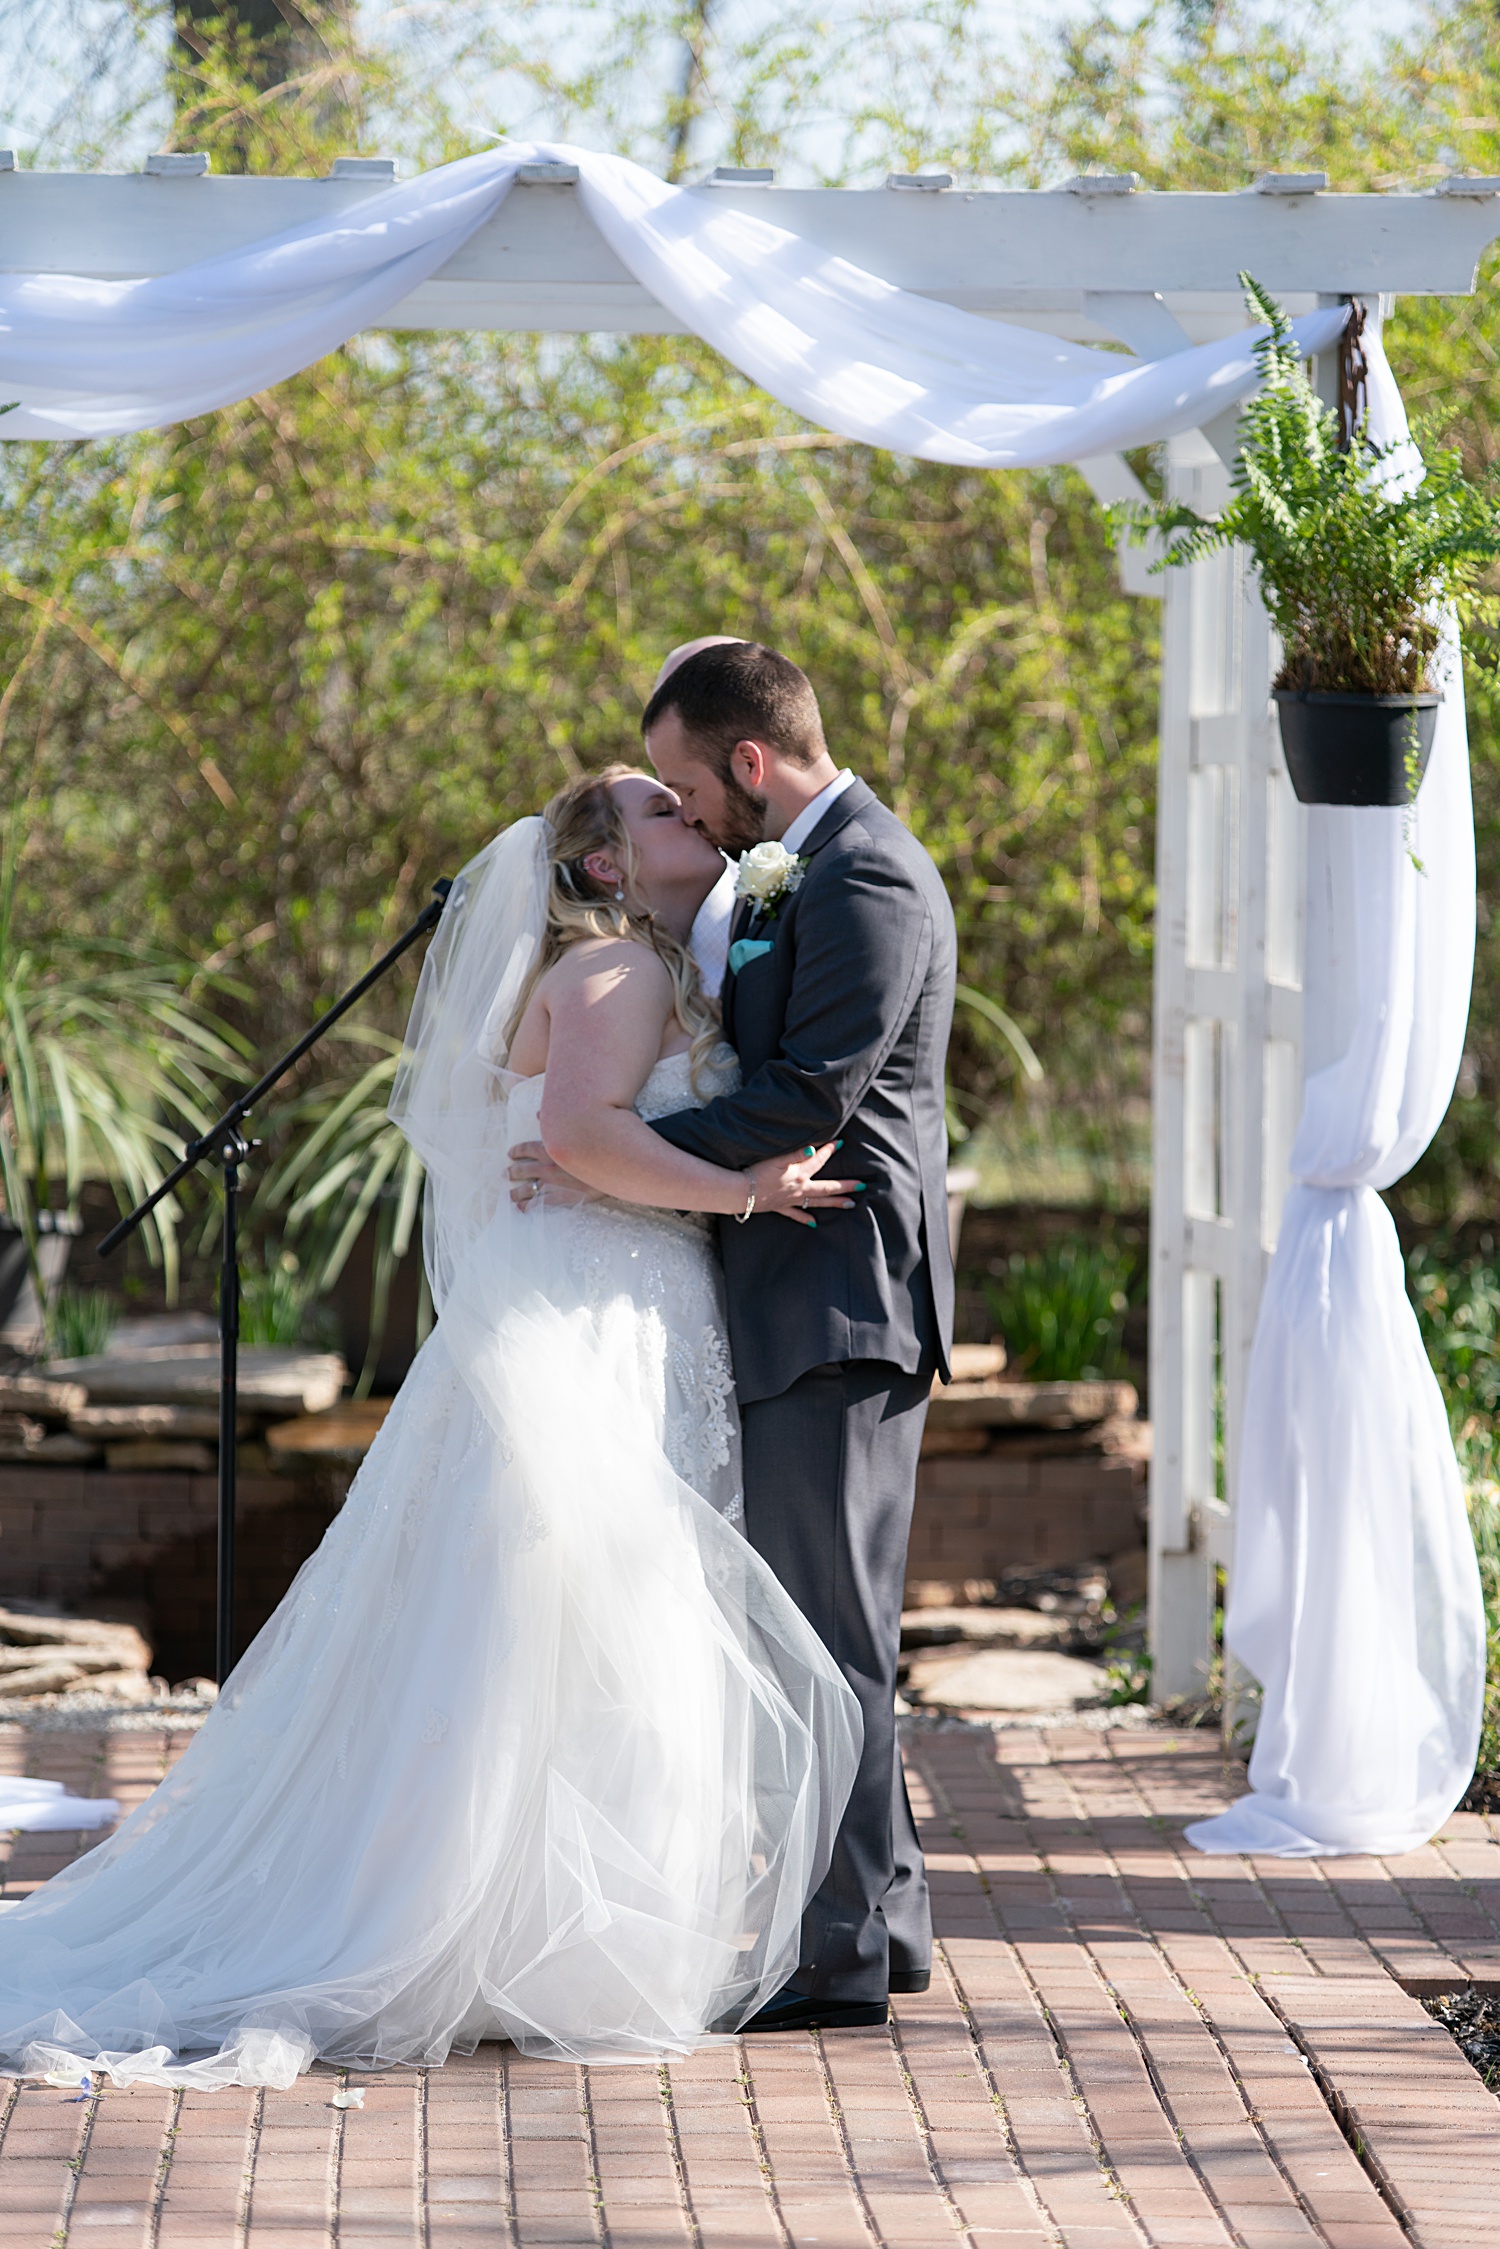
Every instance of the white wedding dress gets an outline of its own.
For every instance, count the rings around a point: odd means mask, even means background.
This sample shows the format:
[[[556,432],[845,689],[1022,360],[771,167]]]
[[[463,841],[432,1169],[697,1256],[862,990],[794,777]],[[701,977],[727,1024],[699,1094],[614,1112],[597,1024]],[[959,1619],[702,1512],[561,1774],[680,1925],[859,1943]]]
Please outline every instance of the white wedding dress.
[[[745,2019],[796,1967],[801,1910],[825,1869],[858,1754],[858,1706],[820,1643],[738,1531],[739,1447],[716,1261],[705,1220],[606,1202],[515,1211],[496,1163],[465,1184],[464,1219],[432,1245],[442,1313],[335,1521],[175,1770],[114,1836],[0,1918],[0,2058],[28,2072],[101,2066],[118,2083],[288,2085],[316,2056],[356,2065],[429,2064],[502,2035],[529,2052],[595,2062],[678,2053]],[[490,1064],[489,1148],[535,1136],[541,1085]],[[694,1099],[685,1057],[654,1068],[637,1106],[658,1115]]]

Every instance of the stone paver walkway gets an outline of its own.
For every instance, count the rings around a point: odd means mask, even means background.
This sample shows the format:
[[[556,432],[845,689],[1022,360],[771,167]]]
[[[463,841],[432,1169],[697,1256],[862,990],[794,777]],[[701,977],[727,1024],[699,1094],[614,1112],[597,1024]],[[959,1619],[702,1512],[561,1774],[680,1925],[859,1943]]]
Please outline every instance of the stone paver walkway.
[[[940,1945],[932,1992],[896,2000],[890,2030],[741,2041],[668,2066],[575,2071],[488,2046],[442,2070],[347,2078],[320,2069],[288,2093],[113,2093],[75,2103],[54,2088],[0,2081],[0,2249],[80,2249],[102,2237],[127,2249],[443,2249],[804,2249],[922,2249],[955,2242],[992,2249],[1226,2249],[1484,2248],[1500,2242],[1500,2105],[1412,1995],[1477,1980],[1500,1989],[1500,1835],[1495,1822],[1461,1814],[1423,1851],[1387,1861],[1206,1861],[1181,1845],[1180,1827],[1243,1785],[1210,1737],[1157,1730],[947,1728],[909,1736],[910,1781],[929,1852]],[[136,1802],[186,1738],[149,1732],[27,1735],[0,1726],[0,1760]],[[11,1843],[2,1888],[12,1896],[46,1877],[87,1839],[22,1836]],[[333,2107],[341,2082],[365,2088],[363,2108]]]

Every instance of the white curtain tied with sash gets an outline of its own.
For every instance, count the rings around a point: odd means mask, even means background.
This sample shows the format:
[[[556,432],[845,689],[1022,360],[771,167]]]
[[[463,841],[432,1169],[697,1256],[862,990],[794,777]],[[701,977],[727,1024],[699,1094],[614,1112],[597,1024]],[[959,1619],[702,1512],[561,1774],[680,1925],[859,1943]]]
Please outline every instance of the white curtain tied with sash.
[[[1249,1798],[1191,1833],[1203,1850],[1301,1853],[1402,1848],[1426,1837],[1459,1800],[1473,1763],[1483,1677],[1483,1616],[1453,1446],[1407,1299],[1396,1237],[1376,1191],[1400,1178],[1428,1144],[1448,1104],[1460,1057],[1472,964],[1475,862],[1456,636],[1444,653],[1446,691],[1431,768],[1413,812],[1316,808],[1310,813],[1306,1102],[1250,1372],[1229,1641],[1265,1690]],[[1254,388],[1253,330],[1153,362],[1081,347],[906,293],[776,224],[774,196],[754,212],[667,184],[627,161],[559,144],[513,142],[447,166],[269,240],[158,277],[132,281],[0,272],[0,401],[19,402],[0,422],[6,439],[90,438],[158,426],[238,400],[296,372],[395,308],[497,210],[523,164],[554,159],[577,165],[582,206],[627,269],[666,307],[775,398],[825,429],[924,459],[995,469],[1036,467],[1149,444],[1211,420]],[[1404,429],[1400,401],[1378,345],[1371,347],[1373,425],[1384,434]],[[1332,307],[1293,324],[1305,352],[1331,346],[1346,316]]]
[[[1413,809],[1309,807],[1303,1109],[1290,1160],[1291,1184],[1259,1317],[1248,1374],[1226,1641],[1264,1690],[1246,1798],[1186,1831],[1200,1851],[1301,1856],[1406,1851],[1426,1840],[1461,1800],[1475,1764],[1484,1688],[1485,1626],[1477,1567],[1443,1401],[1420,1339],[1393,1222],[1377,1191],[1398,1181],[1427,1149],[1447,1110],[1462,1057],[1474,955],[1475,861],[1462,678],[1455,633],[1440,653],[1442,698],[1431,762]],[[1383,352],[1368,339],[1371,433],[1383,443],[1406,436],[1405,413]]]

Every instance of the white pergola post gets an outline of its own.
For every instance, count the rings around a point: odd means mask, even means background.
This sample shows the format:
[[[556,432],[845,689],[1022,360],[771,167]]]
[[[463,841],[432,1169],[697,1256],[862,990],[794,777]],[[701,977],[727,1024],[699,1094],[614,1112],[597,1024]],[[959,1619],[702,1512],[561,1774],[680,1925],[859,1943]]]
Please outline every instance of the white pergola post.
[[[1246,1365],[1268,1258],[1274,1246],[1301,1089],[1302,823],[1282,763],[1269,690],[1274,667],[1267,618],[1238,554],[1152,579],[1141,553],[1120,558],[1127,591],[1163,595],[1153,1090],[1151,1632],[1158,1694],[1197,1689],[1210,1659],[1214,1569],[1228,1566]],[[1428,194],[1326,194],[1318,174],[1265,179],[1243,194],[1140,193],[1131,175],[1040,192],[956,192],[943,177],[869,190],[786,190],[729,176],[688,192],[726,199],[907,290],[987,316],[1156,359],[1241,328],[1246,318],[1238,274],[1248,270],[1295,314],[1348,296],[1387,306],[1395,294],[1470,294],[1481,253],[1500,232],[1500,180],[1454,180]],[[363,201],[385,181],[341,164],[329,180],[190,177],[187,158],[142,175],[58,175],[8,171],[0,155],[0,267],[116,278],[166,272]],[[578,202],[566,164],[526,170],[493,218],[381,324],[391,328],[681,333],[681,324],[619,263]],[[1222,500],[1234,430],[1217,425],[1169,444],[1172,488],[1207,510]],[[1141,492],[1121,457],[1076,464],[1103,500]]]

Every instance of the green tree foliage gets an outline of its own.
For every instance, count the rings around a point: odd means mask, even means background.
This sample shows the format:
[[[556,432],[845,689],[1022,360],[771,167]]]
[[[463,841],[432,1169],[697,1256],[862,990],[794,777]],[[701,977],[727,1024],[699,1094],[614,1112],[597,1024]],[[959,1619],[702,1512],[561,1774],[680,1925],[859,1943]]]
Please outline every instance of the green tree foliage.
[[[78,447],[0,446],[7,537],[0,574],[0,784],[37,774],[37,816],[22,871],[23,928],[207,953],[244,988],[238,1025],[264,1051],[316,1010],[486,836],[574,771],[635,749],[639,714],[664,649],[702,631],[750,632],[790,649],[817,679],[836,748],[907,813],[944,868],[959,916],[965,981],[1017,1023],[1047,1071],[1029,1100],[1102,1157],[1141,1125],[1148,1086],[1157,606],[1122,597],[1097,509],[1070,471],[998,477],[895,459],[806,430],[689,338],[365,337],[270,393],[163,434]],[[173,95],[177,145],[209,148],[217,168],[318,173],[343,149],[393,146],[426,163],[477,144],[483,130],[566,130],[654,161],[778,161],[802,176],[875,180],[887,168],[946,162],[965,179],[1048,183],[1088,165],[1136,169],[1152,186],[1242,188],[1261,170],[1324,167],[1337,187],[1425,185],[1456,165],[1500,172],[1500,37],[1487,10],[1465,5],[1369,66],[1346,63],[1334,33],[1292,31],[1260,13],[1150,9],[1127,30],[1101,12],[1019,46],[967,0],[907,12],[858,0],[817,21],[765,4],[752,16],[567,3],[546,10],[470,7],[358,21],[330,9],[313,58],[267,85],[236,42],[196,32]],[[1500,425],[1500,323],[1488,281],[1474,303],[1402,305],[1390,341],[1407,394],[1475,464],[1492,458]],[[1473,1087],[1410,1193],[1437,1209],[1483,1192],[1500,1155],[1500,936],[1485,931],[1477,996]],[[961,1010],[952,1065],[959,1115],[1014,1114],[1026,1073],[993,1016]],[[1479,683],[1472,712],[1482,869],[1500,871],[1500,787],[1491,686]],[[393,984],[369,1019],[385,1035],[398,1028],[410,986]]]
[[[967,981],[1004,997],[1034,1038],[1050,1010],[1076,1007],[1076,1041],[1055,1021],[1043,1061],[1096,1086],[1096,1039],[1135,1006],[1149,940],[1152,678],[1090,499],[1072,475],[1006,481],[913,465],[806,433],[698,347],[645,341],[550,352],[526,339],[405,339],[364,342],[270,394],[179,431],[74,453],[63,479],[50,447],[6,455],[14,563],[0,580],[1,666],[19,677],[5,754],[39,761],[46,800],[26,873],[89,925],[207,949],[253,986],[252,1023],[264,1039],[288,1032],[485,837],[583,767],[638,750],[639,717],[664,650],[702,630],[740,631],[794,649],[820,685],[833,742],[907,812],[949,873],[963,928]],[[973,1016],[960,1089],[980,1102],[1011,1078],[1005,1046]]]
[[[948,874],[962,928],[966,982],[1020,1020],[1060,1097],[1101,1118],[1147,1087],[1144,992],[1151,914],[1154,609],[1123,598],[1098,512],[1071,472],[1008,480],[910,463],[807,431],[693,340],[369,336],[271,393],[160,435],[83,447],[16,447],[0,454],[10,532],[0,590],[0,675],[12,681],[0,770],[36,766],[41,803],[26,871],[28,914],[209,954],[248,988],[242,1023],[263,1048],[288,1035],[409,918],[432,881],[578,769],[639,750],[638,719],[665,649],[703,630],[741,631],[792,649],[818,682],[835,746],[907,813]],[[220,64],[200,73],[189,139],[270,170],[323,168],[338,134],[293,105],[241,98]],[[1023,1063],[994,1014],[965,1009],[955,1046],[955,1101],[971,1121],[1022,1081]],[[410,989],[393,984],[371,1020],[396,1028]]]

